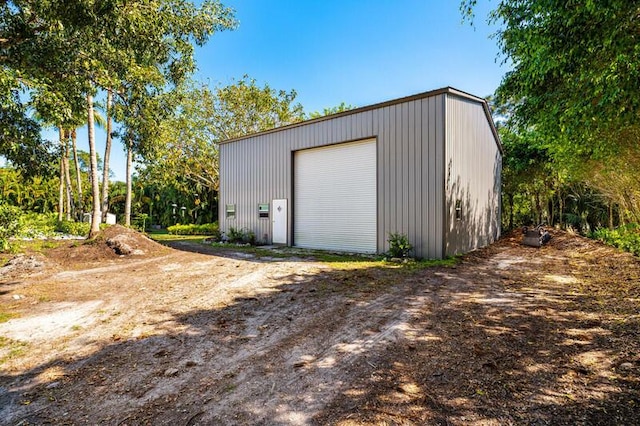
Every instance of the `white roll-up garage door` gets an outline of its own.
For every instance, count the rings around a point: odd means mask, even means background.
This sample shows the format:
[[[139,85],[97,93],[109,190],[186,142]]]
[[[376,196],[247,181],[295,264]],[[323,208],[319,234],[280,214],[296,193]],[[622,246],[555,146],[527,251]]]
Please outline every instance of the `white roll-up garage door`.
[[[298,151],[294,155],[294,244],[301,247],[318,249],[375,253],[377,248],[376,170],[376,140],[372,139],[364,141],[340,144]]]

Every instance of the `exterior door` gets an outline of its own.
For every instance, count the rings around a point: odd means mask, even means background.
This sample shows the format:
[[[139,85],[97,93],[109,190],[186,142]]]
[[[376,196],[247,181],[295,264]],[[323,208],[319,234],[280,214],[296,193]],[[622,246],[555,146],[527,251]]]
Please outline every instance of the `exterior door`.
[[[287,223],[288,214],[287,209],[287,199],[279,199],[275,200],[272,200],[272,244],[287,244],[287,232],[288,228]]]

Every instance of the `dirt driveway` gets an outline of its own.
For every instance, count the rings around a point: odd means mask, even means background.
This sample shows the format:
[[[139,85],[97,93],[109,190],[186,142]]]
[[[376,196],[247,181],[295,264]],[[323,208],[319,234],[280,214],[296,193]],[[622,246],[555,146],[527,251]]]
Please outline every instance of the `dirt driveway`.
[[[62,255],[41,259],[43,266],[0,277],[0,312],[10,319],[0,323],[0,424],[231,425],[383,424],[387,425],[640,424],[640,265],[637,259],[579,237],[556,233],[550,245],[539,250],[520,246],[514,236],[467,256],[456,267],[418,268],[364,261],[337,263],[290,257],[259,257],[245,251],[201,253],[170,249],[151,250],[147,256],[106,259],[98,266],[83,262],[61,262]]]

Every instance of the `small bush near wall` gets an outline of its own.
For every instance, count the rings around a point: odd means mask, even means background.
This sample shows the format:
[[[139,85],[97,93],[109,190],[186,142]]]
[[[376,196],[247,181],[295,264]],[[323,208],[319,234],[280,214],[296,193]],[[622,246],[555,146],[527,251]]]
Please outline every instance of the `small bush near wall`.
[[[179,235],[195,235],[212,236],[215,240],[219,240],[221,236],[219,229],[218,224],[214,222],[215,223],[199,224],[186,224],[184,225],[178,224],[168,227],[167,230],[170,234]]]
[[[389,242],[389,248],[388,255],[393,258],[409,258],[413,247],[409,242],[407,235],[396,233],[390,233],[387,241]]]
[[[254,232],[246,228],[238,229],[230,227],[229,231],[226,235],[226,239],[229,243],[242,244],[246,244],[255,245],[256,241],[256,237]]]
[[[599,229],[593,232],[589,235],[591,238],[599,240],[605,243],[616,247],[628,252],[632,253],[637,256],[640,256],[640,225],[636,224],[630,224],[612,230],[604,228]]]

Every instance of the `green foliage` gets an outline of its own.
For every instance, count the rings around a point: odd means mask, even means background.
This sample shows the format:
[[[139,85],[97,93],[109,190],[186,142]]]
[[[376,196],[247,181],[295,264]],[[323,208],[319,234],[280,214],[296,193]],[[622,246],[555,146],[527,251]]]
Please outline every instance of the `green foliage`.
[[[308,116],[309,119],[313,119],[318,118],[325,116],[336,114],[354,109],[357,107],[344,103],[346,102],[342,102],[337,106],[328,108],[324,108],[322,112],[318,112],[318,111],[310,113]]]
[[[10,247],[9,242],[9,238],[17,236],[20,226],[20,220],[22,212],[18,207],[12,206],[2,202],[0,202],[0,251],[7,251]]]
[[[304,116],[302,106],[295,102],[296,92],[272,89],[269,85],[259,86],[255,80],[245,76],[240,80],[228,86],[218,87],[213,91],[206,87],[199,87],[191,82],[183,85],[164,101],[172,105],[174,113],[162,120],[155,137],[162,143],[152,144],[144,153],[144,161],[146,165],[146,174],[153,177],[154,181],[178,187],[187,184],[190,188],[197,184],[205,193],[218,190],[218,142],[224,140],[289,124],[302,120]]]
[[[139,214],[138,214],[133,222],[133,227],[141,232],[145,232],[147,225],[147,220],[149,219],[149,215],[145,213],[141,213]]]
[[[221,237],[218,225],[217,223],[208,223],[204,224],[186,224],[184,225],[178,224],[168,227],[167,230],[170,234],[177,235],[197,235],[212,236],[218,241]]]
[[[300,121],[304,118],[302,104],[294,103],[297,94],[294,89],[290,91],[272,89],[267,83],[261,88],[255,80],[246,75],[234,84],[217,88],[213,100],[213,114],[210,118],[217,124],[217,132],[215,140],[219,141],[246,135],[282,126]]]
[[[254,232],[246,228],[238,229],[230,226],[228,233],[226,235],[226,239],[229,243],[240,244],[247,244],[254,245],[256,242],[256,237]]]
[[[388,255],[393,258],[409,258],[411,252],[413,247],[409,242],[408,237],[404,234],[394,233],[390,233],[387,240],[389,244],[389,248]]]
[[[632,253],[637,256],[640,256],[640,225],[636,224],[629,224],[612,230],[604,228],[599,229],[593,232],[589,236],[594,239],[597,239],[605,243],[616,247],[628,252]]]
[[[45,213],[53,211],[57,202],[58,178],[50,178],[39,176],[28,177],[22,172],[11,167],[0,168],[0,198],[4,199],[7,203],[19,207],[25,211],[29,211]]]
[[[2,83],[7,82],[0,76],[0,121],[0,153],[15,166],[27,175],[32,176],[37,174],[47,175],[52,172],[51,164],[53,156],[50,143],[41,139],[40,126],[37,121],[27,115],[27,106],[21,102],[18,93],[7,90]]]
[[[625,0],[574,2],[523,0],[500,1],[490,16],[501,28],[495,35],[506,61],[513,67],[505,76],[497,92],[499,102],[513,104],[512,125],[521,133],[533,131],[539,136],[535,146],[545,149],[553,162],[553,172],[596,190],[611,203],[616,204],[627,219],[640,221],[640,153],[640,125],[637,118],[640,113],[640,53],[637,36],[640,31],[637,2]],[[460,8],[466,17],[472,16],[477,0],[463,0]]]
[[[44,214],[30,212],[23,215],[20,220],[20,236],[26,238],[49,237],[55,234],[57,226],[57,213],[42,213]]]
[[[91,225],[87,222],[62,221],[58,221],[56,227],[56,231],[66,234],[80,236],[84,236],[88,235]],[[102,224],[100,228],[103,228]]]
[[[216,32],[236,28],[233,10],[224,6],[217,0],[192,1],[186,0],[138,0],[110,2],[98,2],[91,0],[71,0],[63,1],[10,0],[0,2],[0,56],[3,60],[0,75],[0,155],[27,163],[48,157],[41,151],[45,146],[40,139],[41,126],[45,123],[63,129],[73,129],[79,125],[79,118],[87,117],[91,163],[91,191],[95,204],[94,211],[98,209],[99,194],[92,109],[94,97],[101,91],[113,90],[116,95],[113,113],[119,120],[119,134],[134,153],[142,153],[151,144],[160,142],[157,129],[160,120],[171,112],[175,106],[162,101],[167,91],[179,85],[195,70],[194,45],[201,46]],[[35,120],[28,116],[33,109],[39,118]]]

